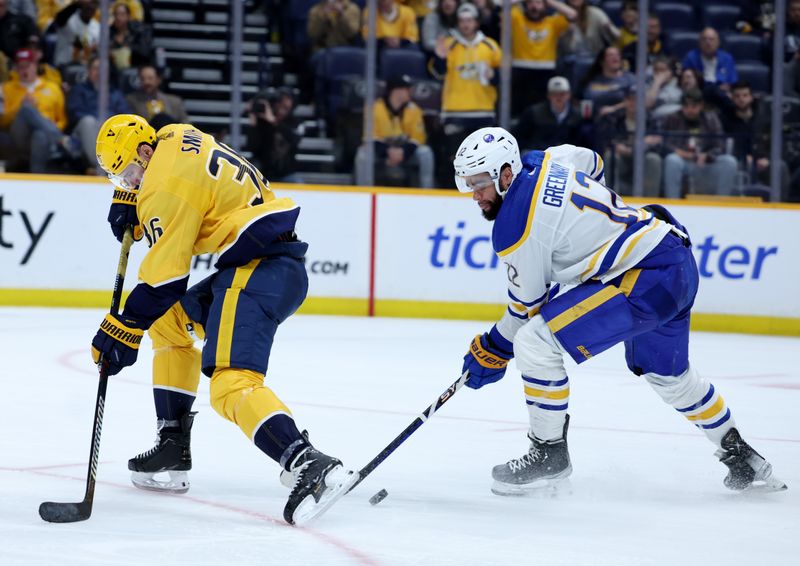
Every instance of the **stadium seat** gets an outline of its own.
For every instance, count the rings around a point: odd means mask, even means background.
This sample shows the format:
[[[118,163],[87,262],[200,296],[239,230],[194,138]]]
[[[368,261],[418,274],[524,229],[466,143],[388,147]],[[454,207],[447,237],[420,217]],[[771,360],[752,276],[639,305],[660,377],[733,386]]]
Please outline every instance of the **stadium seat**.
[[[366,64],[366,56],[364,48],[356,47],[343,46],[326,49],[317,72],[323,86],[322,99],[328,117],[333,118],[342,102],[343,84],[357,80],[363,80]]]
[[[139,85],[138,72],[137,68],[132,67],[132,68],[125,69],[118,72],[118,87],[122,93],[126,95],[131,93],[138,89]]]
[[[770,78],[770,70],[768,66],[760,63],[745,63],[739,64],[737,63],[736,67],[740,80],[747,81],[750,85],[753,92],[760,93],[771,91]]]
[[[570,79],[571,87],[573,95],[580,97],[581,96],[585,81],[591,68],[594,63],[595,58],[583,56],[581,57],[576,57],[571,69],[572,71]]]
[[[712,4],[702,6],[702,18],[704,26],[715,28],[718,32],[733,31],[736,29],[736,24],[740,17],[740,6],[721,4]]]
[[[380,67],[381,71],[380,76],[385,80],[398,75],[408,75],[413,78],[423,79],[428,77],[426,62],[426,57],[422,52],[415,49],[408,49],[404,48],[392,49],[387,48],[382,51],[380,58]]]
[[[690,31],[699,29],[699,23],[695,17],[693,8],[687,4],[677,3],[663,3],[655,6],[654,12],[658,15],[662,29],[671,31]]]
[[[667,37],[667,43],[668,43],[671,55],[680,61],[684,58],[687,53],[693,49],[698,47],[698,41],[699,35],[697,32],[681,31],[670,33]]]
[[[423,110],[424,114],[438,116],[441,111],[442,82],[426,79],[415,82],[412,91],[412,100]]]
[[[730,53],[737,63],[746,62],[753,62],[764,63],[763,54],[763,42],[761,38],[755,35],[734,33],[730,33],[722,36],[722,48]]]
[[[307,25],[308,14],[312,7],[319,2],[316,0],[292,0],[289,7],[288,14],[289,23],[288,28],[289,41],[297,50],[305,50],[309,45],[309,40],[306,29]]]

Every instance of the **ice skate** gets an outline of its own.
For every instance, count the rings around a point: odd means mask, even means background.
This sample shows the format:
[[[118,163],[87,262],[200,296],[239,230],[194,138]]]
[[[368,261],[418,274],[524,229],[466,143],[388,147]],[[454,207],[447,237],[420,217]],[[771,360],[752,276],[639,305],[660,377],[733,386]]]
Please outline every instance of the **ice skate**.
[[[344,469],[340,460],[326,455],[310,446],[298,455],[290,467],[290,473],[294,476],[295,480],[283,513],[284,518],[289,524],[298,525],[305,524],[325,512],[330,506],[347,493],[350,488],[358,479],[358,474]]]
[[[187,472],[192,467],[190,444],[192,426],[195,412],[191,412],[182,417],[177,428],[165,427],[165,420],[159,420],[156,444],[153,448],[129,460],[128,467],[132,472],[131,481],[138,488],[155,491],[180,494],[188,492],[190,485]],[[156,474],[167,474],[170,479],[156,478]]]
[[[786,484],[772,474],[772,465],[767,461],[746,442],[742,438],[736,428],[731,428],[722,439],[721,448],[716,451],[715,455],[728,467],[729,471],[724,481],[724,485],[728,488],[735,491],[780,491],[788,489]]]
[[[493,482],[492,491],[496,495],[511,496],[527,495],[538,493],[543,494],[547,493],[552,494],[568,486],[568,478],[572,471],[568,450],[567,439],[567,431],[570,417],[567,415],[562,438],[548,441],[543,441],[530,434],[528,436],[531,441],[529,451],[520,458],[513,459],[506,463],[494,467],[492,471]]]

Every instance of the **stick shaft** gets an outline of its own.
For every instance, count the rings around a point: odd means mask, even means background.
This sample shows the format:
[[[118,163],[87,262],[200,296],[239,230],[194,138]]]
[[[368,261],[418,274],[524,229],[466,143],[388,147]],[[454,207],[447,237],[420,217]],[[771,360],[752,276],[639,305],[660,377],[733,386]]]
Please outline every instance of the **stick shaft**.
[[[373,471],[379,465],[384,461],[437,411],[465,384],[469,376],[469,371],[467,370],[437,398],[435,402],[428,407],[373,459],[358,472],[359,478],[348,491],[351,491]]]
[[[108,381],[107,364],[101,360],[99,374],[99,379],[92,434],[86,488],[84,500],[91,506],[95,489],[97,469],[104,411],[105,400]],[[119,313],[130,248],[133,242],[133,227],[127,227],[124,233],[112,296],[110,312],[115,315]]]

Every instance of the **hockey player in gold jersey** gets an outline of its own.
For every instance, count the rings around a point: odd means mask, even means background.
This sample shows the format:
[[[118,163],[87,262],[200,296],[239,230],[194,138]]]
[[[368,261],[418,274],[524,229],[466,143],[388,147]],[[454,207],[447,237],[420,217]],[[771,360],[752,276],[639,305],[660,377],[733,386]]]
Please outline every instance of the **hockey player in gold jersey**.
[[[315,517],[351,486],[356,474],[345,474],[340,461],[316,450],[298,429],[287,406],[264,383],[273,338],[279,324],[296,311],[306,296],[308,282],[303,260],[308,245],[293,233],[300,209],[290,198],[277,198],[262,174],[235,151],[188,124],[164,126],[157,134],[140,115],[117,115],[105,121],[97,138],[97,159],[117,189],[109,220],[119,237],[125,224],[139,226],[150,248],[139,269],[139,282],[128,298],[121,316],[107,315],[92,343],[94,361],[108,364],[109,376],[134,363],[144,330],[149,330],[154,350],[153,379],[160,438],[155,448],[128,462],[138,487],[186,492],[185,473],[191,466],[189,435],[194,414],[190,411],[197,389],[200,371],[210,378],[211,405],[219,414],[234,424],[295,480],[283,517],[291,524]],[[192,255],[217,253],[216,273],[187,290]],[[185,472],[166,486],[153,478],[154,472]],[[194,339],[205,338],[202,356],[193,346]]]

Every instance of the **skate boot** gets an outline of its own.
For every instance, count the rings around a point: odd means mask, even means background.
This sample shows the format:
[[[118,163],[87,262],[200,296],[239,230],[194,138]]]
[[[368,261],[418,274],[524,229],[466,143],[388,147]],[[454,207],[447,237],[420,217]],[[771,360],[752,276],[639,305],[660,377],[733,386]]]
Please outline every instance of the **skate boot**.
[[[298,525],[306,523],[325,512],[330,506],[347,493],[358,478],[358,474],[344,469],[340,460],[329,456],[310,446],[302,451],[294,460],[290,466],[290,471],[295,479],[294,483],[283,513],[284,518],[289,524]]]
[[[190,486],[187,472],[192,466],[190,445],[192,424],[196,412],[189,412],[178,421],[179,427],[165,427],[166,421],[159,419],[156,444],[153,448],[129,460],[128,467],[132,472],[131,481],[138,488],[155,491],[175,493],[184,493],[188,491]],[[155,474],[164,473],[168,474],[169,479],[156,479]]]
[[[787,485],[772,474],[772,466],[746,442],[742,439],[737,429],[732,427],[721,440],[721,448],[714,453],[729,470],[723,484],[728,488],[735,491],[755,490],[778,491],[787,489]]]
[[[281,470],[279,478],[280,483],[285,487],[291,490],[294,487],[300,468],[299,466],[293,469],[293,471],[288,471],[284,469]],[[309,434],[307,430],[303,430],[301,434],[306,441],[310,444],[309,438]]]
[[[564,480],[569,477],[572,471],[567,442],[567,432],[569,421],[569,415],[567,415],[561,439],[545,441],[540,440],[531,434],[528,435],[531,443],[528,453],[519,458],[513,459],[506,463],[494,467],[492,471],[493,483],[492,490],[494,494],[506,496],[513,495],[524,495],[546,491],[555,491]]]

